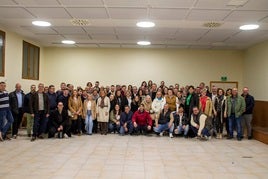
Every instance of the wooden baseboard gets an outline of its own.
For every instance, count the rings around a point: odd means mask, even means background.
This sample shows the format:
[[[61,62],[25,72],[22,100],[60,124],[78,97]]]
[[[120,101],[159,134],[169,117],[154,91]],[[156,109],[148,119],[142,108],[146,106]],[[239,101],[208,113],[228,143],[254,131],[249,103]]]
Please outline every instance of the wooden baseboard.
[[[253,130],[253,135],[254,139],[255,139],[266,144],[268,144],[268,128],[255,127]]]

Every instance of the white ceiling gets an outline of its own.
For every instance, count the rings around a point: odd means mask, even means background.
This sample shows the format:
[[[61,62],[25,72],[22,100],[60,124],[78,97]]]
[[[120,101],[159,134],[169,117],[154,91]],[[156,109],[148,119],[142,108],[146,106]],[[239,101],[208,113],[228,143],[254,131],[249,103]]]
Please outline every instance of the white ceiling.
[[[0,0],[0,25],[23,36],[38,42],[43,46],[67,46],[61,44],[61,40],[67,39],[76,41],[75,47],[108,47],[137,48],[136,42],[140,40],[148,40],[152,42],[152,46],[145,48],[187,48],[222,49],[244,49],[256,43],[268,40],[268,0]],[[143,29],[136,27],[135,23],[141,20],[153,20],[157,25],[151,29]],[[259,23],[260,29],[253,31],[240,31],[239,26],[248,23]],[[70,20],[74,18],[89,19],[90,25],[81,27],[72,25]],[[32,20],[46,20],[52,23],[52,26],[44,28],[32,26]],[[220,27],[211,29],[203,26],[204,23],[212,21],[222,23]],[[238,2],[243,2],[243,4],[238,6],[230,6],[230,3],[235,3]]]

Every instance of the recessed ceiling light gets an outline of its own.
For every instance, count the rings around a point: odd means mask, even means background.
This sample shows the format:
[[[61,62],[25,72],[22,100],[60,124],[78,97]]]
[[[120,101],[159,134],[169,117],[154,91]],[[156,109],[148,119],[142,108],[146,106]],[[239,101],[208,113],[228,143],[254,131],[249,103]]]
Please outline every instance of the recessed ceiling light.
[[[51,23],[50,23],[46,21],[33,21],[32,24],[38,26],[46,27],[51,26]]]
[[[70,40],[63,40],[62,43],[65,44],[75,44],[77,42]]]
[[[136,25],[139,27],[146,28],[154,27],[155,25],[155,23],[150,21],[142,21],[140,23],[139,21]]]
[[[147,46],[145,45],[150,45],[152,43],[148,41],[138,41],[137,44],[140,45]]]
[[[255,24],[246,24],[248,25],[243,25],[238,28],[241,30],[254,30],[259,28],[259,25]]]

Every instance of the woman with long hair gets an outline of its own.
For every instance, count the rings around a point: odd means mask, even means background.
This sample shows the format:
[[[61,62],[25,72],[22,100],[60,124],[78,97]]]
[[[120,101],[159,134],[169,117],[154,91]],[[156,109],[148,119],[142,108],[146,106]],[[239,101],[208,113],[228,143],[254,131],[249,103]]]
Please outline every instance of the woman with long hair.
[[[75,134],[81,135],[81,128],[82,114],[83,106],[82,101],[80,96],[78,96],[78,91],[75,89],[74,89],[68,101],[68,105],[70,112],[70,114],[72,122],[72,132]]]

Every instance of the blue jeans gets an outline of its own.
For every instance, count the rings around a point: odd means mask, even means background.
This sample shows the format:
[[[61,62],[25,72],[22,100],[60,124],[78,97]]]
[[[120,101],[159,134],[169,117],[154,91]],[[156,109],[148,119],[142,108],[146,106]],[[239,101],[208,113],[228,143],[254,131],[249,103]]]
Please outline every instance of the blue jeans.
[[[120,131],[120,123],[118,126],[117,124],[113,122],[109,122],[109,127],[108,125],[109,131],[110,132],[115,132],[113,133],[118,132]]]
[[[37,137],[42,134],[46,132],[48,120],[44,111],[38,111],[38,112],[34,114],[34,119],[33,132],[33,136],[36,137]]]
[[[12,114],[10,110],[11,109],[6,109],[4,110],[0,110],[0,132],[2,132],[2,135],[5,136],[7,131],[8,131],[10,127],[14,121]],[[8,120],[7,121],[7,122],[4,121]]]
[[[176,134],[181,134],[183,131],[185,137],[186,136],[187,136],[189,129],[189,125],[186,125],[184,129],[183,128],[182,124],[181,126],[177,126],[178,133]]]
[[[236,126],[237,134],[237,138],[241,138],[242,134],[242,129],[241,120],[241,116],[237,118],[236,119],[235,114],[230,114],[232,115],[228,118],[229,126],[229,133],[230,137],[233,137],[233,132],[234,126]]]
[[[133,125],[132,121],[128,121],[127,124],[127,126],[128,132],[126,133],[131,134],[132,134],[133,130]],[[124,135],[126,131],[125,130],[123,126],[121,126],[120,129],[120,134]]]
[[[201,135],[204,136],[209,136],[207,137],[211,136],[210,131],[205,127],[204,127],[201,132]],[[199,128],[198,130],[196,127],[192,126],[191,126],[191,128],[193,132],[195,135],[196,137],[198,133]]]
[[[85,129],[87,132],[87,134],[92,134],[93,125],[93,121],[92,117],[91,110],[88,110],[87,113],[85,120]]]
[[[154,127],[154,131],[157,133],[160,133],[166,130],[169,130],[169,133],[173,133],[174,128],[174,124],[172,124],[172,125],[169,129],[169,122],[165,124],[158,124],[158,127]]]

